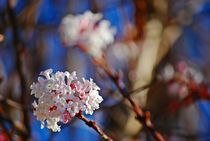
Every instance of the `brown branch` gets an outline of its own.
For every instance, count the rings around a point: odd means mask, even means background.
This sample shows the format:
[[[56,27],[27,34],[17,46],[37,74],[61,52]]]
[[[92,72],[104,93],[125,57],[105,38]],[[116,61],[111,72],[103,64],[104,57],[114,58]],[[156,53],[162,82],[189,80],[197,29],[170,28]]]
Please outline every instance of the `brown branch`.
[[[4,103],[9,106],[22,110],[23,109],[23,105],[22,105],[19,103],[11,99],[8,98],[4,98],[0,93],[0,99],[1,105],[3,103],[4,105]]]
[[[85,121],[85,124],[92,128],[99,134],[100,134],[100,135],[104,140],[109,141],[113,141],[113,139],[111,138],[103,132],[101,128],[97,125],[95,121],[91,120],[89,120],[83,115],[81,111],[77,114],[76,113],[76,117],[83,121],[84,123]]]
[[[28,96],[27,95],[26,81],[23,70],[23,56],[24,48],[21,41],[20,40],[18,34],[18,27],[16,21],[16,17],[15,12],[12,7],[11,5],[11,1],[9,0],[7,2],[7,10],[10,22],[12,28],[13,38],[13,43],[15,48],[16,58],[16,68],[19,75],[21,87],[21,94],[20,98],[21,104],[26,105],[27,105]],[[23,109],[23,121],[25,126],[26,126],[28,132],[28,136],[27,134],[26,138],[30,138],[30,126],[28,113],[26,109]]]
[[[152,82],[148,84],[135,89],[129,92],[128,91],[128,95],[133,95],[142,91],[150,87],[153,83],[154,82]]]
[[[157,141],[165,141],[164,137],[162,136],[160,132],[156,131],[151,121],[151,117],[149,116],[148,115],[149,112],[144,112],[141,107],[134,102],[127,91],[120,85],[120,79],[118,74],[113,74],[111,70],[108,65],[104,64],[107,62],[102,63],[99,61],[93,58],[96,65],[103,69],[106,73],[111,79],[116,86],[123,97],[128,100],[132,107],[136,115],[136,119],[148,130]]]
[[[20,103],[14,100],[9,98],[3,97],[1,93],[0,94],[0,103],[2,104],[6,104],[8,106],[21,110],[25,109],[26,110],[31,111],[34,109],[30,107],[32,106],[23,105]]]
[[[128,95],[131,95],[129,96],[134,95],[150,87],[154,82],[152,82],[148,84],[135,89],[129,92],[128,91]],[[120,101],[116,103],[116,104],[108,106],[103,106],[99,108],[101,109],[97,109],[97,111],[108,110],[110,110],[112,108],[119,106],[119,105],[124,103],[125,101],[125,99],[123,98],[119,100]]]
[[[116,86],[120,93],[124,98],[128,100],[132,107],[134,112],[135,112],[136,118],[151,134],[157,141],[165,141],[165,140],[162,134],[155,129],[153,123],[152,125],[151,117],[149,112],[144,112],[141,107],[134,102],[127,91],[126,90],[121,84],[121,82],[120,75],[117,73],[113,73],[112,69],[111,69],[107,63],[104,58],[94,58],[94,56],[92,56],[93,63],[98,67],[102,68],[104,71]],[[76,46],[84,52],[88,54],[88,48],[87,48],[84,46],[80,45]]]
[[[5,122],[6,122],[11,125],[11,128],[15,130],[17,134],[21,135],[22,136],[27,136],[27,135],[26,131],[18,126],[8,117],[6,117],[0,114],[0,121]],[[25,140],[24,138],[23,140]]]

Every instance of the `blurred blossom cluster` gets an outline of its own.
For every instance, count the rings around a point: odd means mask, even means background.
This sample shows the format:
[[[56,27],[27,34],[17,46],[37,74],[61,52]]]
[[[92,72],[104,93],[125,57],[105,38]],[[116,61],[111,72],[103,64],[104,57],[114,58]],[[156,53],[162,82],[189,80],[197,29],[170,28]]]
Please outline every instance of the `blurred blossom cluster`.
[[[183,61],[179,61],[175,66],[175,68],[173,65],[169,64],[165,66],[160,77],[163,80],[169,83],[169,88],[168,86],[169,93],[173,95],[177,94],[182,98],[188,95],[189,91],[188,88],[188,84],[192,82],[193,82],[198,85],[202,84],[204,80],[203,74],[197,69],[193,67],[192,67],[185,62]]]
[[[40,73],[40,75],[38,78],[38,82],[31,84],[31,94],[34,95],[36,99],[33,104],[34,110],[34,115],[36,115],[38,120],[40,120],[43,128],[46,120],[48,128],[55,132],[61,130],[58,122],[66,123],[74,117],[78,113],[81,111],[85,111],[86,114],[93,114],[93,111],[99,108],[99,105],[103,100],[99,93],[100,88],[94,83],[92,79],[88,80],[83,78],[82,81],[79,81],[76,75],[76,72],[68,73],[70,72],[59,72],[53,73],[53,69],[49,69]]]
[[[102,18],[102,14],[93,14],[92,12],[88,11],[81,15],[67,15],[67,16],[63,18],[61,25],[61,35],[64,42],[67,46],[77,45],[81,45],[87,47],[90,54],[96,57],[101,57],[103,49],[105,49],[109,44],[113,43],[114,39],[115,29],[111,27],[110,26],[110,22],[106,20],[101,20]]]

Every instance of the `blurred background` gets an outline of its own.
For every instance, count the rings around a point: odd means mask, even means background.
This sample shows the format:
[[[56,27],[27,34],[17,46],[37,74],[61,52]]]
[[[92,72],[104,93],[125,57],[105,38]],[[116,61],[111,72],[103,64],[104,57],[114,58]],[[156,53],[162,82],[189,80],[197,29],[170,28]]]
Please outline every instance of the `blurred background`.
[[[67,125],[62,125],[62,131],[58,133],[52,133],[48,128],[40,129],[40,122],[33,116],[31,104],[34,98],[30,96],[30,84],[35,81],[40,71],[51,68],[55,71],[76,71],[81,76],[94,79],[101,89],[101,94],[104,99],[100,109],[92,116],[87,117],[93,119],[115,140],[126,141],[152,141],[154,140],[148,132],[135,120],[135,116],[131,110],[129,104],[123,100],[115,86],[99,67],[98,69],[93,65],[90,57],[74,47],[69,48],[64,45],[60,37],[59,26],[63,17],[69,14],[81,14],[88,10],[97,13],[103,13],[103,19],[109,20],[112,26],[116,28],[115,42],[107,48],[105,54],[110,66],[115,70],[121,72],[123,77],[123,82],[127,90],[131,91],[146,85],[151,86],[142,91],[133,93],[132,98],[143,107],[143,109],[151,111],[152,120],[156,129],[160,131],[168,141],[206,141],[210,140],[210,107],[209,102],[210,58],[210,0],[101,0],[0,0],[0,141],[16,140],[51,141],[97,141],[101,140],[100,136],[93,130],[88,127],[81,121],[74,119]],[[205,85],[205,96],[199,91],[192,97],[176,93],[172,95],[168,91],[168,84],[157,78],[167,64],[171,64],[175,67],[180,61],[184,61],[202,74],[202,85]],[[177,104],[173,104],[174,100]]]

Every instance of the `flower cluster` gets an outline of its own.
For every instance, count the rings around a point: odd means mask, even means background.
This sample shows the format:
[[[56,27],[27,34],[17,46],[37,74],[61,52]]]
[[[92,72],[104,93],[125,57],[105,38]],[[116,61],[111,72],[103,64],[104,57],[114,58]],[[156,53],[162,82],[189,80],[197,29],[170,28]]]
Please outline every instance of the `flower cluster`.
[[[115,29],[110,27],[110,22],[106,20],[101,20],[103,15],[99,14],[93,14],[92,12],[88,11],[84,13],[85,14],[75,16],[73,15],[67,15],[67,16],[63,18],[61,25],[61,35],[63,40],[65,44],[69,46],[74,45],[82,45],[89,48],[88,49],[88,50],[90,54],[96,57],[101,57],[103,49],[104,49],[108,46],[107,45],[111,44],[114,40]]]
[[[166,65],[161,74],[161,79],[167,82],[169,82],[169,86],[168,89],[170,94],[177,94],[182,98],[186,97],[189,93],[188,84],[193,82],[194,83],[197,85],[199,85],[203,83],[204,79],[203,74],[197,69],[188,65],[186,62],[181,61],[176,64],[175,67],[170,64]]]
[[[59,72],[53,73],[53,69],[49,69],[40,73],[40,75],[38,78],[38,82],[31,84],[31,94],[35,96],[36,99],[33,104],[34,110],[34,115],[38,117],[36,118],[41,121],[41,128],[43,128],[46,120],[48,128],[55,132],[60,131],[60,127],[57,122],[61,122],[66,123],[74,117],[78,113],[83,110],[87,114],[93,114],[93,111],[99,108],[99,105],[103,100],[99,93],[100,88],[94,83],[92,79],[88,80],[83,78],[80,82],[78,79],[75,72],[70,73],[66,71],[67,72]]]

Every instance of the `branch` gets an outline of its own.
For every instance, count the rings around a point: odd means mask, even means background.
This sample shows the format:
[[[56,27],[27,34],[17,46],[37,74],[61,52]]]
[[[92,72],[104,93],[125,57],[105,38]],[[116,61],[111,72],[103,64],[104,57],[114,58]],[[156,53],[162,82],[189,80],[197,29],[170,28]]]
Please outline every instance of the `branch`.
[[[128,100],[132,107],[134,112],[135,112],[136,118],[151,134],[157,141],[165,141],[165,140],[162,134],[155,129],[153,123],[152,125],[151,117],[149,112],[144,112],[141,107],[134,102],[127,91],[126,90],[121,84],[120,75],[117,73],[113,73],[112,69],[110,68],[104,58],[99,59],[92,56],[92,59],[95,65],[98,67],[102,68],[104,71],[116,86],[120,93],[124,98]],[[88,55],[88,48],[85,47],[81,45],[76,46]]]
[[[85,121],[85,124],[92,128],[99,134],[100,134],[100,135],[104,140],[109,141],[113,141],[113,139],[111,138],[103,132],[101,128],[97,125],[95,121],[91,120],[89,120],[83,115],[81,111],[77,114],[76,113],[76,117],[83,121],[84,123]]]
[[[14,108],[16,108],[21,110],[26,107],[24,107],[24,106],[17,102],[11,99],[7,98],[4,98],[0,93],[0,100],[1,104],[4,104],[5,102],[5,104]]]
[[[12,127],[16,132],[16,133],[21,135],[22,136],[27,136],[27,133],[25,132],[26,131],[21,128],[15,125],[15,124],[12,120],[7,117],[4,116],[0,114],[0,121],[5,122],[6,122],[11,125],[11,129]],[[24,138],[23,140],[25,140]]]
[[[21,110],[25,109],[25,110],[29,111],[29,112],[33,110],[34,109],[30,106],[24,105],[12,99],[4,97],[0,92],[0,103],[3,104],[4,104],[13,108],[15,108]]]
[[[129,92],[128,91],[128,95],[133,95],[142,91],[149,88],[154,82],[152,82],[150,83],[135,89]]]
[[[113,74],[111,70],[108,65],[102,63],[93,58],[96,65],[102,68],[110,78],[111,79],[118,89],[120,93],[124,98],[128,100],[132,107],[136,115],[136,119],[148,130],[157,141],[165,141],[164,137],[162,136],[160,132],[156,131],[151,121],[151,116],[148,116],[148,113],[150,112],[144,112],[141,107],[134,102],[127,91],[122,87],[120,83],[120,79],[118,75],[119,74]]]
[[[23,70],[23,61],[22,63],[23,55],[24,47],[23,47],[18,35],[18,26],[16,22],[16,17],[15,12],[12,7],[11,5],[11,1],[9,0],[7,2],[7,10],[10,22],[12,28],[13,38],[13,43],[15,48],[16,58],[16,68],[20,78],[21,90],[21,94],[20,98],[21,104],[25,105],[27,104],[28,96],[26,95],[27,93],[26,85],[26,81]],[[28,133],[27,138],[30,138],[30,127],[28,114],[26,109],[23,109],[24,125],[26,126]]]

